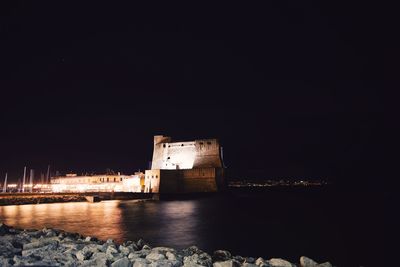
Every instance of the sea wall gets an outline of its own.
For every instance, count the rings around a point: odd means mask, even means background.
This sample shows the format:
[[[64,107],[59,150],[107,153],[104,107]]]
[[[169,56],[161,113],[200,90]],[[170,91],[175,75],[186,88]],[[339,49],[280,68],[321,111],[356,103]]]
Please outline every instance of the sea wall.
[[[150,193],[144,193],[122,192],[88,192],[84,193],[12,193],[0,194],[0,206],[9,205],[35,204],[48,203],[76,202],[87,201],[86,196],[96,196],[100,200],[118,200],[141,199],[150,199],[154,196]]]
[[[99,240],[95,237],[83,236],[77,233],[71,233],[56,229],[29,230],[16,229],[0,223],[0,266],[96,266],[129,267],[199,267],[203,266],[210,267],[306,267],[333,267],[329,262],[319,264],[307,257],[301,257],[298,263],[292,263],[284,259],[276,258],[266,260],[261,257],[253,257],[233,256],[229,251],[217,250],[211,255],[194,246],[181,250],[177,250],[170,247],[152,247],[141,239],[135,242],[129,241],[119,244],[110,239],[106,241]]]

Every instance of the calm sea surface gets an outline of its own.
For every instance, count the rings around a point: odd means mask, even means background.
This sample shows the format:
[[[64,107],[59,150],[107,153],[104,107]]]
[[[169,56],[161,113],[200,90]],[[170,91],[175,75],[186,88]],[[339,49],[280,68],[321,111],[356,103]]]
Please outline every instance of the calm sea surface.
[[[154,246],[171,246],[179,249],[194,245],[210,253],[217,249],[226,249],[237,255],[247,256],[280,257],[297,262],[301,255],[306,255],[318,261],[328,260],[337,266],[370,266],[368,257],[369,253],[374,253],[370,242],[383,242],[386,228],[385,209],[380,202],[375,200],[373,195],[353,193],[339,193],[329,188],[285,188],[287,189],[243,190],[235,190],[229,194],[186,200],[154,201],[106,201],[98,203],[64,203],[10,206],[0,206],[0,220],[15,227],[24,228],[37,228],[50,227],[97,237],[101,239],[111,238],[119,242],[142,238]]]

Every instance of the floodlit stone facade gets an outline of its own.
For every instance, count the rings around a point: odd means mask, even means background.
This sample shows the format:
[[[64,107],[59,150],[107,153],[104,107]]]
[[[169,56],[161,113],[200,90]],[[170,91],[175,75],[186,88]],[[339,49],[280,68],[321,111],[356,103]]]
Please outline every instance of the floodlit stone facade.
[[[57,176],[51,178],[51,182],[52,192],[144,192],[144,173],[138,172],[133,175],[112,174],[94,175],[85,175],[79,176],[75,174],[68,174],[64,176]]]
[[[158,135],[154,137],[154,143],[153,158],[150,170],[145,170],[145,192],[162,193],[187,193],[216,192],[224,185],[223,178],[224,171],[222,157],[222,149],[217,139],[201,139],[193,141],[173,142],[170,137]]]

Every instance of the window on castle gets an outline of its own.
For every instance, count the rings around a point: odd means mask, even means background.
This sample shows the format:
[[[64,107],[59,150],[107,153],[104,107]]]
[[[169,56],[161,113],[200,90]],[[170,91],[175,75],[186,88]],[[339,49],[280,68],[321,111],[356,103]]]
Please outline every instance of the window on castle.
[[[211,142],[207,142],[208,145],[211,145]]]
[[[164,149],[166,146],[164,143],[163,145]]]
[[[198,143],[201,145],[203,145],[203,142]]]

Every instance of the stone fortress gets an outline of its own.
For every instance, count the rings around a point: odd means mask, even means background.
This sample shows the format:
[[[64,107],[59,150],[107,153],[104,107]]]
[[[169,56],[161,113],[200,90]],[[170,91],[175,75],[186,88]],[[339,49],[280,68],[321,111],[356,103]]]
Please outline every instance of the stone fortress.
[[[154,136],[154,146],[151,170],[145,170],[145,185],[144,192],[172,194],[209,192],[216,192],[220,190],[224,187],[224,168],[222,156],[222,148],[217,139],[203,139],[192,141],[172,142],[171,137],[160,135]]]
[[[124,175],[120,173],[114,174],[80,175],[72,173],[62,176],[57,176],[51,177],[50,186],[51,192],[59,193],[64,192],[121,192],[174,194],[215,192],[219,191],[225,187],[224,176],[224,168],[222,156],[222,148],[217,139],[203,139],[191,141],[172,142],[171,137],[159,135],[154,136],[154,146],[151,169],[144,172],[137,172],[132,175]]]

